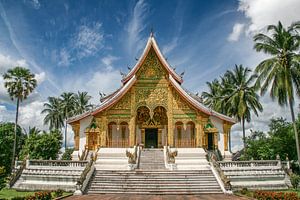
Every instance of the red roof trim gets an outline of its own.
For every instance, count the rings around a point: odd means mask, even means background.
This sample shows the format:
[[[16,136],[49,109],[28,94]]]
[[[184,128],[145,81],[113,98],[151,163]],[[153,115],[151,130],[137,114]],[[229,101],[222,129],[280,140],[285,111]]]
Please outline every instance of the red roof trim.
[[[163,56],[153,36],[151,36],[148,40],[147,44],[144,50],[142,55],[139,60],[133,68],[126,77],[122,79],[122,83],[126,83],[139,69],[141,67],[151,48],[152,46],[154,50],[159,59],[162,64],[167,70],[174,78],[174,79],[180,83],[184,82],[183,81],[183,79],[174,72],[174,71],[169,65]]]

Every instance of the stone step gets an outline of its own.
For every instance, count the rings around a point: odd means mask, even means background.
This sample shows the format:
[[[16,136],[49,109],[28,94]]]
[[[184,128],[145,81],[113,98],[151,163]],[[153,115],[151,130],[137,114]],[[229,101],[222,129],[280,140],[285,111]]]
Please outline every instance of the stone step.
[[[208,194],[219,194],[223,193],[222,191],[218,190],[219,191],[214,190],[210,190],[200,191],[197,189],[198,190],[180,191],[169,190],[159,191],[155,190],[147,191],[129,191],[123,190],[125,191],[120,191],[112,190],[114,191],[109,190],[101,191],[89,191],[86,193],[91,194],[135,194],[146,195],[150,194],[161,195],[188,195],[195,194],[193,195]]]
[[[130,187],[128,186],[139,187],[146,187],[150,186],[161,187],[169,186],[188,187],[210,187],[210,186],[219,188],[219,186],[215,184],[215,182],[214,181],[210,182],[175,182],[177,183],[171,182],[139,182],[141,183],[135,182],[131,182],[132,181],[128,182],[121,183],[109,182],[94,182],[93,186],[91,186],[91,188],[98,187],[106,186],[107,187],[111,186],[113,187],[120,186],[124,187],[122,186]]]

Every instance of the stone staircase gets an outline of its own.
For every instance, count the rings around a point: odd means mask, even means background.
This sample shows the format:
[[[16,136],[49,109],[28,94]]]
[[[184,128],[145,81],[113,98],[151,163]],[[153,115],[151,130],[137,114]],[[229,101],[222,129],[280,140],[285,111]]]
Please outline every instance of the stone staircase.
[[[259,160],[257,161],[233,161],[227,162],[229,161],[218,162],[221,169],[230,181],[232,186],[233,190],[236,190],[244,188],[252,189],[273,190],[279,190],[288,189],[290,182],[288,176],[282,168],[280,164],[277,160],[271,161],[273,160],[265,161]]]
[[[65,161],[47,161],[33,160],[29,160],[27,166],[22,172],[21,176],[15,183],[12,188],[17,190],[28,191],[50,190],[54,190],[61,189],[67,191],[74,192],[76,189],[76,184],[86,166],[87,162],[81,161],[75,162],[69,161],[71,162]]]
[[[128,166],[128,159],[126,156],[126,152],[127,148],[100,148],[97,154],[97,161],[96,159],[95,165],[96,169],[103,170],[127,170]]]
[[[101,194],[118,193],[141,194],[198,194],[221,193],[223,192],[212,172],[211,169],[191,170],[170,171],[165,168],[163,152],[161,149],[146,149],[141,152],[140,164],[140,168],[134,171],[122,170],[102,170],[96,169],[89,186],[87,190],[87,194]]]
[[[210,170],[210,166],[208,160],[207,162],[206,153],[203,148],[176,148],[178,154],[175,160],[175,164],[177,165],[177,170]]]
[[[164,158],[163,151],[162,149],[143,149],[143,151],[141,153],[140,161],[139,170],[165,170]]]

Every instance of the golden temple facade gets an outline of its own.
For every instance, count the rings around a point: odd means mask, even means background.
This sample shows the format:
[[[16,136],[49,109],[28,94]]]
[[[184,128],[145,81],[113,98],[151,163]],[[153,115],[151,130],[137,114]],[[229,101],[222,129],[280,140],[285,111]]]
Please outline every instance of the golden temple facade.
[[[151,34],[142,55],[136,64],[126,76],[122,80],[123,86],[118,90],[102,99],[101,104],[93,110],[67,120],[74,130],[75,150],[85,149],[94,150],[100,147],[130,147],[138,144],[143,145],[148,148],[160,148],[167,145],[178,148],[183,147],[200,147],[208,149],[220,148],[221,152],[228,151],[229,136],[231,127],[235,122],[235,120],[207,108],[202,104],[199,97],[183,89],[181,85],[183,81],[181,77],[172,69],[163,56],[153,36]]]

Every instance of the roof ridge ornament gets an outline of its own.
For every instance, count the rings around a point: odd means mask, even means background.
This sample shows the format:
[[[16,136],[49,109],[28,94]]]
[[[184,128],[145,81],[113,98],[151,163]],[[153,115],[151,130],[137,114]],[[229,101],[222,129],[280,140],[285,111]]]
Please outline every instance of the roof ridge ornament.
[[[150,32],[150,37],[153,38],[154,36],[154,31],[152,26]]]

